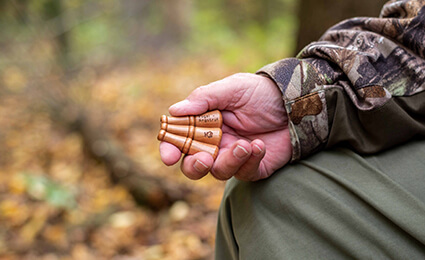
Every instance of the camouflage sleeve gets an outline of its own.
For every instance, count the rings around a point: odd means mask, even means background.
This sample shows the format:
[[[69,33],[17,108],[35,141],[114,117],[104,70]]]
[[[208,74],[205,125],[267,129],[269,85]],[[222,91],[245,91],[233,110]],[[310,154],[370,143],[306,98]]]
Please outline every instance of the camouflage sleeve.
[[[285,59],[266,66],[257,72],[273,79],[282,91],[288,115],[293,151],[292,160],[298,160],[318,150],[338,144],[348,146],[361,153],[373,153],[406,141],[416,136],[425,136],[425,0],[393,0],[384,5],[379,18],[355,18],[344,21],[329,29],[319,40],[305,47],[296,58]]]

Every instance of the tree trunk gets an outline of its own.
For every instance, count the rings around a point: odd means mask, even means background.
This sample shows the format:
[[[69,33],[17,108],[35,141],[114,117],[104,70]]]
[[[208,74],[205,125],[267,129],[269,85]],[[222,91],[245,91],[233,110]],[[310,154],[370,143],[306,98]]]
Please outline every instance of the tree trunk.
[[[318,40],[323,33],[331,26],[343,20],[351,17],[368,16],[377,17],[379,14],[382,7],[386,0],[364,0],[348,1],[326,0],[301,0],[299,7],[299,27],[296,52],[297,53],[305,46],[311,42]]]
[[[54,32],[59,32],[55,38],[55,44],[57,56],[57,64],[60,65],[64,72],[66,71],[70,65],[68,56],[69,48],[69,38],[68,33],[64,28],[65,24],[64,17],[62,14],[64,10],[63,9],[63,5],[62,0],[49,0],[44,3],[44,17],[48,20],[55,19],[55,22],[53,24],[54,28]]]

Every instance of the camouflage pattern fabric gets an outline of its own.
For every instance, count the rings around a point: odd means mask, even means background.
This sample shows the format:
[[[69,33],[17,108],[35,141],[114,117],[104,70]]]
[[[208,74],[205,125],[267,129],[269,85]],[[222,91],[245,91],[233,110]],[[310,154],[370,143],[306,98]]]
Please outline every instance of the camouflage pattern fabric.
[[[368,153],[382,150],[419,135],[425,136],[425,0],[408,0],[396,1],[392,0],[385,4],[379,18],[355,18],[344,21],[331,28],[317,41],[306,46],[296,58],[285,59],[263,67],[258,73],[269,77],[274,80],[282,92],[289,119],[289,126],[293,148],[292,162],[326,147],[342,144],[346,144],[358,152]]]

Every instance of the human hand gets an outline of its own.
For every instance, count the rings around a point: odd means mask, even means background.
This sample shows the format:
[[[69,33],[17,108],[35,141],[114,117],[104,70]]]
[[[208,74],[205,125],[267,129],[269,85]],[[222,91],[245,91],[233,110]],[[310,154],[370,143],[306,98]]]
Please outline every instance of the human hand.
[[[289,162],[292,152],[286,112],[280,91],[273,81],[266,77],[247,73],[239,73],[196,89],[186,99],[171,106],[168,110],[172,116],[198,115],[214,109],[222,110],[223,120],[223,133],[218,156],[215,162],[210,154],[203,152],[185,156],[181,164],[181,170],[189,179],[200,179],[210,171],[213,176],[221,180],[226,180],[234,176],[240,180],[253,181],[267,178],[276,170],[282,167]],[[160,151],[162,161],[167,165],[172,165],[178,162],[181,156],[180,150],[172,144],[161,142]]]

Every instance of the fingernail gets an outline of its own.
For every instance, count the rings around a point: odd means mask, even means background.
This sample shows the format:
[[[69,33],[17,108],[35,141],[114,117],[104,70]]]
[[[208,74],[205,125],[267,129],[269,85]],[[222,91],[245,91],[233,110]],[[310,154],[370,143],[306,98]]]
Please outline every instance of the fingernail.
[[[252,145],[257,149],[253,149],[253,154],[257,156],[263,153],[263,150],[256,144]]]
[[[239,145],[237,145],[233,151],[233,155],[238,158],[241,159],[242,159],[248,155],[248,151],[243,147]]]
[[[180,109],[184,107],[189,105],[190,101],[186,99],[184,100],[179,102],[169,107],[171,108],[168,109],[172,110],[176,109]]]
[[[209,167],[201,161],[200,160],[196,160],[193,166],[197,172],[198,171],[200,173],[204,173],[209,170]]]

